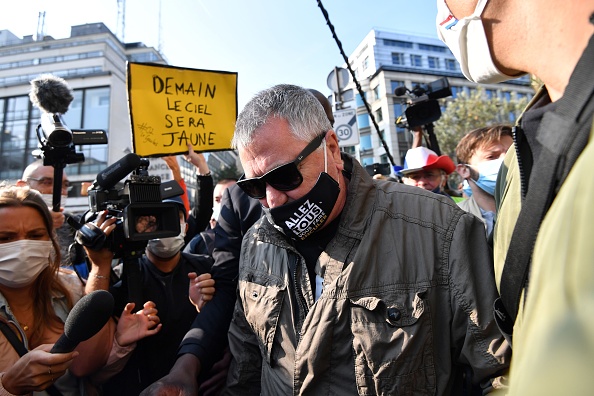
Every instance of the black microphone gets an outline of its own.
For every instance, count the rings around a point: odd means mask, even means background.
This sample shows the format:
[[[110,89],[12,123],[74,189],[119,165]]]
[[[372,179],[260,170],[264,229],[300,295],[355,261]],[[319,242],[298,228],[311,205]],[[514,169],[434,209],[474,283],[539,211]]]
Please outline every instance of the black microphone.
[[[405,86],[398,86],[394,91],[394,95],[397,96],[402,96],[406,94],[408,90]]]
[[[117,183],[131,172],[140,166],[141,162],[141,158],[136,154],[130,153],[108,167],[97,175],[96,179],[91,188],[96,189],[99,187],[104,190],[108,190],[117,184]]]
[[[59,338],[50,351],[52,353],[67,353],[73,351],[79,343],[84,341],[92,337],[102,329],[112,315],[114,306],[114,300],[112,295],[108,292],[104,290],[97,290],[84,296],[76,303],[66,319],[64,327],[64,334]]]

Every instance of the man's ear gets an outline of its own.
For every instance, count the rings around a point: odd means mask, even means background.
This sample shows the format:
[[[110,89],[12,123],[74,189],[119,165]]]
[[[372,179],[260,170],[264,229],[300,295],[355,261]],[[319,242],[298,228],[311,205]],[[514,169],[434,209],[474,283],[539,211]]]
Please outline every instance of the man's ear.
[[[338,170],[341,171],[345,168],[341,157],[341,153],[340,148],[338,142],[338,138],[334,130],[329,130],[326,134],[325,138],[328,151],[328,156],[333,159],[333,161],[337,166]]]
[[[28,184],[27,182],[21,179],[16,182],[16,186],[21,187],[27,186]]]
[[[462,164],[458,164],[457,166],[456,164],[456,172],[464,179],[466,179],[470,178],[470,171],[467,165]]]

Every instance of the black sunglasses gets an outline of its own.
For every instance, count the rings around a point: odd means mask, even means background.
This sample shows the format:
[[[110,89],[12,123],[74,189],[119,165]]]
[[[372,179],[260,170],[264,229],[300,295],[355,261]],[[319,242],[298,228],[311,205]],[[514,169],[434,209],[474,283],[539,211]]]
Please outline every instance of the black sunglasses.
[[[277,190],[282,191],[290,191],[300,186],[303,181],[303,177],[298,169],[298,165],[310,154],[318,148],[325,137],[326,133],[322,133],[310,142],[297,157],[294,161],[284,164],[273,169],[261,176],[247,179],[242,175],[236,184],[247,194],[251,197],[257,199],[264,198],[266,194],[266,184],[268,184]]]

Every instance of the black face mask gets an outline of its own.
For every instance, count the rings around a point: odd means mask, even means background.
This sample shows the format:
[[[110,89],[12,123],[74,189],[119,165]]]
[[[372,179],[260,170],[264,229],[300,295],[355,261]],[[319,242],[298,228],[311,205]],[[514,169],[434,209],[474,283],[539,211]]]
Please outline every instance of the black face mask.
[[[304,240],[313,234],[322,227],[327,220],[338,198],[340,190],[339,184],[327,172],[322,172],[313,188],[305,195],[299,199],[281,206],[272,209],[264,208],[268,218],[276,227],[282,229],[285,235],[293,239]]]

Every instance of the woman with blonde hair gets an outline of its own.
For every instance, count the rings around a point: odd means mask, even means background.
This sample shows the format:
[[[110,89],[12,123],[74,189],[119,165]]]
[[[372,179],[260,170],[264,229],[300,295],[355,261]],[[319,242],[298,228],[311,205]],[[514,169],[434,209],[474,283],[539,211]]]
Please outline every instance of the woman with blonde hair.
[[[86,395],[90,388],[84,378],[103,369],[106,364],[122,357],[132,348],[136,340],[160,330],[155,307],[146,303],[141,315],[132,314],[133,304],[127,306],[118,327],[111,318],[100,331],[88,340],[80,343],[71,353],[50,353],[52,346],[63,333],[65,320],[73,306],[83,295],[84,289],[74,272],[60,267],[60,250],[56,238],[50,213],[39,193],[26,187],[1,187],[0,192],[0,331],[0,395],[26,394],[47,389],[50,395]]]

